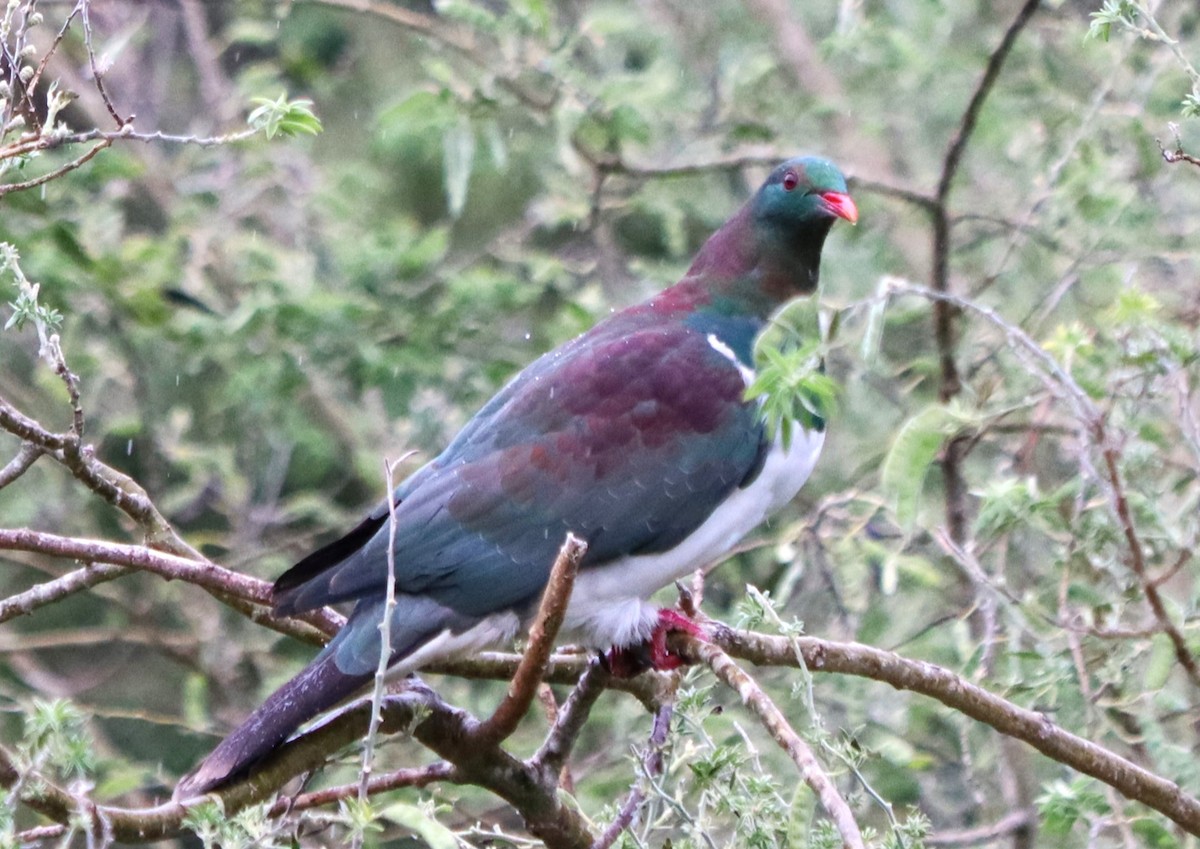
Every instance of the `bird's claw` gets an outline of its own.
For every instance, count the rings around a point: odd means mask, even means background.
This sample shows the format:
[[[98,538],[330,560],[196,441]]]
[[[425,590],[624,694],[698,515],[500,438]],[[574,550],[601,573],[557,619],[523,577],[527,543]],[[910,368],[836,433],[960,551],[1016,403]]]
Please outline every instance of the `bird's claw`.
[[[615,646],[601,658],[611,675],[618,678],[631,678],[649,669],[660,671],[674,670],[689,663],[684,657],[672,651],[668,645],[668,638],[671,633],[684,633],[702,640],[707,638],[703,627],[687,615],[675,609],[661,609],[658,614],[658,621],[647,640],[638,644],[620,647]]]

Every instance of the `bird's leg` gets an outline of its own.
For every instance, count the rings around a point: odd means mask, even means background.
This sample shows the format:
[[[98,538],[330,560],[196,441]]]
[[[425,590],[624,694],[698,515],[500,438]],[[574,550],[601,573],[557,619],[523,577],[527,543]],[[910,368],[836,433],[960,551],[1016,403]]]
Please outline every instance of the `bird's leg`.
[[[668,671],[678,668],[687,662],[683,657],[671,651],[667,644],[668,636],[673,632],[683,632],[699,639],[707,639],[703,627],[681,611],[673,609],[660,609],[658,613],[658,620],[648,639],[641,643],[628,646],[614,646],[603,658],[605,665],[614,677],[631,678],[649,669]]]

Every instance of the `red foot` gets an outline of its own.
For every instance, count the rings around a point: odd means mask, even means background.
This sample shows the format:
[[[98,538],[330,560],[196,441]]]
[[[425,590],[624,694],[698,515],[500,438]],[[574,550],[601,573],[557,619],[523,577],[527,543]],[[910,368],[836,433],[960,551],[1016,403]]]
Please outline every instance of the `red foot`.
[[[667,671],[675,669],[686,664],[687,660],[668,649],[667,640],[671,632],[682,632],[700,639],[707,639],[702,626],[676,609],[661,609],[658,614],[658,621],[648,640],[640,644],[622,647],[614,646],[604,658],[605,663],[611,674],[619,678],[630,678],[648,669]]]
[[[687,663],[684,658],[670,651],[667,644],[668,635],[673,632],[681,632],[700,639],[705,639],[705,634],[701,626],[682,612],[674,609],[660,609],[658,616],[659,621],[650,638],[650,654],[653,668],[662,671],[675,669]]]

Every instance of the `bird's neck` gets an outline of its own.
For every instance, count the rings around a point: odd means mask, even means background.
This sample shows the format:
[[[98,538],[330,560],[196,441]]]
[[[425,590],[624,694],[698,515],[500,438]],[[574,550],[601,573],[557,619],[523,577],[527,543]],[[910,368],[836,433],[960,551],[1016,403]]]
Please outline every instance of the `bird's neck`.
[[[708,311],[765,322],[779,306],[796,297],[814,292],[818,284],[821,249],[832,222],[820,222],[810,230],[787,238],[784,234],[766,232],[752,220],[750,207],[746,206],[703,245],[684,278],[651,301],[652,308],[663,313]]]

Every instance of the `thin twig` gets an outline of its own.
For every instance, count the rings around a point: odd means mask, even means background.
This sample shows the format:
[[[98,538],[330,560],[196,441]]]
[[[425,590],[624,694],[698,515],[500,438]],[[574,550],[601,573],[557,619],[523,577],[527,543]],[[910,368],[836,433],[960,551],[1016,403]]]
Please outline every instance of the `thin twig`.
[[[451,49],[480,69],[495,75],[496,84],[514,96],[523,104],[539,112],[549,111],[558,100],[563,83],[555,79],[548,94],[542,94],[537,88],[526,85],[522,79],[527,69],[537,69],[537,59],[527,60],[528,68],[505,69],[504,51],[497,45],[483,41],[475,31],[447,23],[444,19],[428,15],[394,4],[369,0],[302,0],[302,1],[371,15],[398,25]]]
[[[21,183],[8,183],[0,184],[0,198],[15,191],[21,191],[36,187],[57,179],[70,172],[77,169],[88,162],[103,150],[111,146],[112,140],[104,139],[91,148],[87,153],[45,174]]]
[[[378,627],[380,638],[380,648],[371,697],[371,713],[363,750],[363,760],[358,788],[359,801],[367,801],[373,764],[377,729],[382,716],[381,712],[388,668],[391,660],[391,621],[396,606],[395,547],[397,524],[396,520],[395,473],[397,467],[408,455],[393,463],[385,459],[384,471],[388,508],[388,544],[386,556],[387,570],[385,585],[385,600]],[[361,839],[361,832],[356,832],[354,842],[357,846]]]
[[[950,293],[951,221],[948,206],[949,195],[968,143],[973,133],[984,103],[993,89],[1005,62],[1020,33],[1032,18],[1041,0],[1026,0],[993,52],[960,120],[959,125],[946,150],[935,195],[936,205],[932,210],[933,246],[932,288],[939,293]],[[942,464],[947,520],[952,540],[959,545],[965,543],[967,534],[967,487],[961,471],[967,448],[965,439],[953,439],[947,446]],[[934,332],[941,374],[938,393],[941,402],[947,402],[961,391],[961,380],[955,358],[955,309],[948,301],[934,302]]]
[[[423,787],[436,782],[453,780],[456,770],[452,764],[442,761],[424,767],[400,769],[371,778],[367,788],[368,795],[375,795],[405,787]],[[269,816],[278,817],[294,811],[309,809],[332,804],[344,799],[355,798],[359,793],[359,784],[355,782],[301,794],[290,798],[279,798],[269,811]]]
[[[45,51],[28,83],[25,88],[24,97],[28,111],[33,114],[37,114],[37,107],[33,100],[33,94],[44,73],[45,69],[66,35],[72,22],[82,9],[84,0],[77,0],[76,4],[63,22],[50,46]]]
[[[30,442],[23,442],[16,456],[2,468],[0,468],[0,490],[22,476],[44,452],[42,448]]]
[[[169,133],[163,131],[143,132],[135,131],[133,122],[127,122],[120,131],[104,130],[97,128],[61,135],[42,135],[24,139],[0,148],[0,160],[34,152],[53,150],[62,147],[99,140],[112,142],[126,140],[147,143],[160,142],[193,146],[202,148],[223,146],[247,140],[260,134],[260,130],[251,128],[217,136],[185,135]]]
[[[119,115],[103,83],[103,74],[99,68],[96,61],[89,11],[90,7],[90,0],[80,0],[81,12],[81,18],[83,26],[85,50],[88,56],[91,72],[98,92],[108,112],[119,130],[128,122]]]
[[[96,459],[90,446],[79,446],[77,440],[73,443],[71,435],[53,433],[0,398],[0,428],[44,449],[46,454],[66,466],[79,481],[138,523],[151,547],[196,560],[203,560],[202,555],[178,535],[141,486],[130,477]],[[73,418],[74,427],[81,427],[81,412]]]
[[[808,745],[795,731],[782,713],[752,677],[743,670],[716,643],[693,640],[693,648],[698,659],[709,667],[717,677],[738,694],[744,704],[751,708],[775,741],[787,752],[837,828],[844,845],[850,849],[866,849],[860,830],[848,805],[842,797]],[[799,662],[794,655],[793,662]]]
[[[667,741],[674,709],[674,701],[667,701],[655,712],[652,730],[646,749],[642,752],[641,767],[642,775],[648,779],[661,775],[664,769],[663,754]],[[621,834],[632,826],[645,799],[645,791],[639,780],[631,789],[615,818],[592,845],[591,849],[609,849],[616,841]]]
[[[1036,810],[1023,809],[1011,812],[993,823],[968,829],[939,831],[927,836],[922,840],[925,846],[960,847],[993,843],[1012,834],[1031,827],[1037,822]]]

